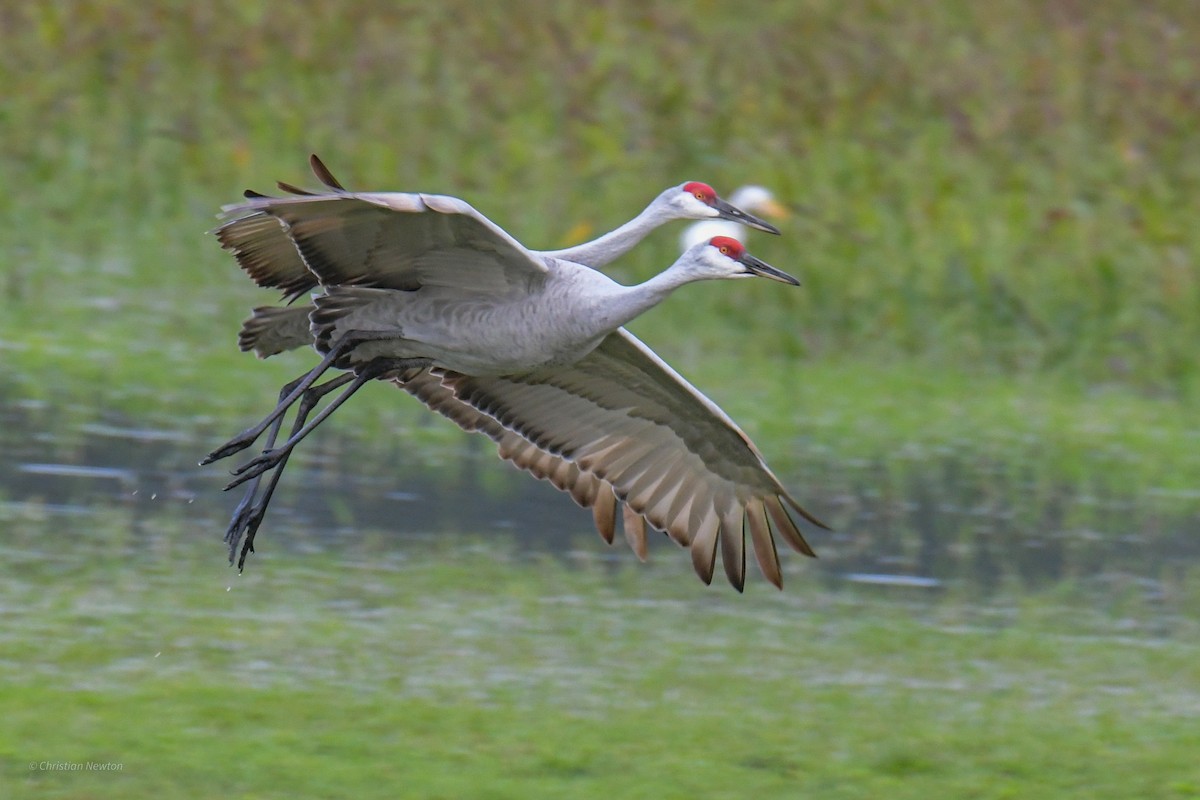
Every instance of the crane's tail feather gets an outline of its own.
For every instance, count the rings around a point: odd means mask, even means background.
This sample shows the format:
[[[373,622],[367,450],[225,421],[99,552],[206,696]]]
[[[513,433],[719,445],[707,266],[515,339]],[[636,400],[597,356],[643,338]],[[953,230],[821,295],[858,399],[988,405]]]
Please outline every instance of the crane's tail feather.
[[[393,290],[365,287],[341,286],[328,286],[325,294],[314,298],[313,309],[309,315],[310,331],[319,352],[326,352],[348,328],[347,324],[349,315],[362,309],[373,301],[390,295]],[[402,332],[398,330],[385,332],[381,331],[379,338],[402,338]]]
[[[264,307],[255,307],[250,317],[243,321],[238,337],[239,349],[244,352],[254,351],[258,358],[264,359],[276,354],[309,345],[313,342],[309,326],[310,306]]]

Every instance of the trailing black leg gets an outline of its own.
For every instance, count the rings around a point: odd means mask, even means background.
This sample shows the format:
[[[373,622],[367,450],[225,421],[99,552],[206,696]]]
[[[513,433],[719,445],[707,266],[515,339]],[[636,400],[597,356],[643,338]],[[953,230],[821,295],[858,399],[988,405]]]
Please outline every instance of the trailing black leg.
[[[387,373],[425,366],[430,362],[426,359],[377,358],[360,367],[354,377],[353,381],[314,418],[297,431],[280,447],[265,451],[259,456],[236,468],[232,473],[237,477],[226,486],[227,490],[254,478],[275,466],[288,455],[296,445],[306,437],[365,384]]]
[[[247,515],[252,506],[259,484],[256,482],[249,486],[242,499],[235,508],[224,541],[231,544],[230,562],[233,560],[233,546],[246,524]],[[283,415],[279,415],[270,427],[267,437],[266,448],[270,450],[276,440],[283,421]],[[280,391],[278,398],[279,403],[283,402],[307,376],[307,374],[285,384]]]
[[[234,512],[224,540],[230,547],[229,558],[231,565],[238,551],[238,542],[242,541],[241,551],[237,561],[238,570],[242,571],[248,553],[254,551],[253,542],[275,489],[286,465],[287,459],[286,455],[276,466],[263,491],[259,494],[262,475],[252,482]],[[303,394],[298,405],[290,436],[302,428],[311,412],[325,395],[353,380],[354,374],[348,373],[308,389]],[[282,421],[281,416],[269,433],[267,444],[268,450],[273,445]],[[290,383],[280,396],[290,391]]]
[[[349,331],[338,339],[318,365],[305,375],[288,385],[292,387],[291,391],[280,399],[275,409],[255,425],[239,434],[212,452],[199,463],[203,466],[229,456],[248,447],[285,413],[338,359],[359,344],[369,341],[375,341],[395,338],[395,331]]]

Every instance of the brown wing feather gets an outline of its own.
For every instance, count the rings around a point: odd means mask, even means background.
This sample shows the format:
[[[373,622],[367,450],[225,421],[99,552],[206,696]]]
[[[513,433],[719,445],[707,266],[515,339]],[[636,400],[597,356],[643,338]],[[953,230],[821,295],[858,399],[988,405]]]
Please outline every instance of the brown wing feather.
[[[427,370],[422,370],[394,382],[430,408],[454,422],[466,431],[483,433],[496,442],[499,457],[539,478],[550,481],[556,488],[568,492],[580,506],[591,509],[597,532],[609,545],[614,541],[616,513],[618,502],[609,484],[593,475],[579,470],[575,464],[542,450],[518,434],[503,427],[498,421],[465,403],[461,402],[443,382],[440,375]]]
[[[609,545],[613,544],[615,536],[615,521],[617,501],[610,484],[601,483],[592,509],[594,522],[601,537]]]
[[[816,554],[808,544],[778,498],[765,498],[764,503],[774,525],[775,531],[781,535],[793,549],[805,555],[816,558]]]
[[[691,552],[694,569],[702,581],[710,585],[715,567],[716,549],[720,523],[719,518],[710,507],[701,517],[698,525],[693,528]]]
[[[726,510],[722,516],[720,538],[723,568],[730,583],[740,592],[744,590],[745,576],[745,547],[743,525],[744,507],[732,501],[727,501]]]
[[[264,213],[251,213],[223,224],[214,231],[222,247],[234,256],[242,270],[259,286],[280,289],[285,298],[292,299],[308,292],[318,285],[295,246],[287,236],[280,221]]]
[[[511,376],[466,376],[448,372],[445,380],[457,397],[545,451],[574,462],[579,469],[608,482],[631,516],[641,516],[646,524],[667,532],[675,541],[692,546],[694,563],[703,579],[720,540],[726,575],[735,587],[744,586],[746,527],[751,529],[757,562],[770,582],[780,582],[777,554],[765,519],[769,513],[776,531],[797,551],[813,553],[783,504],[797,508],[805,520],[816,520],[791,499],[748,438],[718,409],[623,330],[605,339],[597,349],[577,363]],[[746,522],[749,513],[757,514],[755,522]]]
[[[632,550],[641,561],[646,561],[647,555],[646,523],[644,518],[635,512],[627,505],[622,505],[623,528],[625,537]]]
[[[746,520],[750,533],[755,555],[761,571],[766,578],[778,588],[782,588],[782,576],[776,546],[767,519],[763,501],[757,498],[746,507]]]
[[[316,194],[314,192],[300,188],[292,184],[282,181],[277,181],[276,184],[278,188],[286,193],[298,196],[308,197]]]

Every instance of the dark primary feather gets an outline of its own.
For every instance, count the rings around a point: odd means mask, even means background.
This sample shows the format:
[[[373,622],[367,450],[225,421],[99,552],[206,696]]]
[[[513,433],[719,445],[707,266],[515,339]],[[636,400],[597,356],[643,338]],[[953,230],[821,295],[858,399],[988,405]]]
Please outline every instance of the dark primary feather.
[[[222,247],[234,256],[242,270],[260,286],[280,289],[287,300],[293,300],[312,290],[317,284],[296,248],[283,230],[279,220],[265,213],[252,213],[221,225],[214,232]]]
[[[310,155],[309,163],[314,174],[320,182],[329,188],[340,191],[346,191],[344,186],[335,178],[331,172],[315,153]]]
[[[262,227],[263,219],[271,216],[261,211],[254,211],[227,221],[215,231],[223,247],[234,255],[242,269],[261,287],[281,289],[286,300],[290,301],[316,288],[318,283],[286,235],[279,236],[280,230]],[[343,186],[316,155],[312,153],[309,164],[318,179],[329,188],[345,192]],[[284,192],[301,197],[310,197],[316,193],[279,180],[276,185]],[[269,200],[271,196],[247,188],[242,195],[249,200]]]

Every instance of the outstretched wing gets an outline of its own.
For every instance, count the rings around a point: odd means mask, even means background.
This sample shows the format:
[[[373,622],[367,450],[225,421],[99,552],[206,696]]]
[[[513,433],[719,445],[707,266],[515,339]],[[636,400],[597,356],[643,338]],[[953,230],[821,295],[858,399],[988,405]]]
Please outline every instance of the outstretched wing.
[[[318,285],[317,279],[309,270],[279,220],[267,213],[260,211],[242,215],[229,220],[213,231],[224,249],[232,253],[244,271],[261,287],[282,289],[285,300],[290,302],[310,291]],[[346,190],[316,155],[310,154],[310,165],[316,177],[329,189],[340,192]],[[314,193],[281,181],[277,183],[281,190],[297,196],[310,196]],[[247,199],[271,199],[267,195],[247,189],[244,194]]]
[[[772,529],[800,553],[814,555],[789,513],[789,508],[814,525],[826,527],[789,496],[751,441],[724,412],[688,383],[631,334],[622,329],[609,335],[593,352],[575,364],[504,377],[445,374],[443,380],[457,398],[529,441],[540,451],[572,463],[578,474],[601,479],[632,512],[691,548],[694,567],[704,581],[711,581],[718,543],[727,577],[740,591],[745,583],[744,528],[749,530],[760,569],[772,583],[781,584],[781,574]],[[564,469],[550,462],[546,469]]]
[[[442,373],[425,369],[410,372],[394,380],[397,385],[424,403],[427,407],[451,420],[465,431],[484,434],[496,443],[501,458],[566,492],[581,506],[591,510],[598,533],[610,545],[613,541],[619,504],[611,486],[604,480],[580,470],[577,465],[561,456],[542,450],[522,436],[500,424],[497,420],[460,400],[443,380]],[[641,560],[646,558],[646,520],[622,507],[624,534],[630,546]]]
[[[358,193],[346,191],[315,156],[311,160],[314,172],[330,190],[313,194],[281,183],[293,196],[273,198],[249,191],[244,202],[223,207],[227,221],[214,231],[223,247],[233,253],[243,270],[260,286],[279,288],[291,300],[318,285],[359,285],[410,291],[430,283],[472,287],[480,291],[494,291],[523,284],[548,272],[544,258],[530,251],[463,200],[443,195],[396,193]]]
[[[570,494],[579,505],[592,510],[598,532],[610,545],[614,539],[617,501],[610,485],[592,475],[581,472],[573,462],[542,450],[490,417],[458,399],[442,381],[441,375],[425,369],[411,371],[395,383],[421,401],[429,408],[451,420],[466,431],[484,434],[497,443],[499,456],[540,479],[548,480],[557,488]],[[252,350],[262,359],[284,351],[312,345],[313,337],[308,323],[311,305],[299,306],[255,308],[251,317],[245,320],[239,333],[239,345],[243,351]],[[639,558],[646,558],[646,521],[642,518],[623,513],[626,539]]]
[[[409,371],[393,382],[466,431],[482,433],[496,442],[499,457],[570,494],[579,505],[591,509],[598,533],[611,544],[619,511],[627,541],[640,558],[647,556],[646,528],[660,528],[682,546],[690,546],[696,572],[710,583],[719,541],[727,577],[740,591],[744,584],[744,527],[750,531],[756,558],[765,577],[779,587],[782,578],[771,527],[799,552],[814,555],[786,509],[790,507],[815,526],[826,527],[789,497],[750,440],[725,414],[628,332],[621,330],[609,336],[597,350],[572,367],[501,378],[476,378],[426,369]],[[301,320],[308,308],[258,309],[242,328],[243,349],[263,350],[267,341],[286,340],[293,346],[311,342],[311,334],[286,336],[292,316]]]
[[[382,194],[337,192],[282,198],[252,198],[224,210],[236,219],[249,220],[261,233],[253,239],[273,251],[268,255],[243,246],[235,255],[253,279],[265,273],[253,266],[281,257],[280,247],[262,217],[280,221],[291,243],[315,279],[323,285],[361,285],[410,291],[431,284],[471,287],[483,292],[522,287],[548,273],[544,260],[530,251],[463,201],[447,196],[392,193]]]

